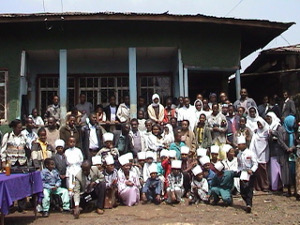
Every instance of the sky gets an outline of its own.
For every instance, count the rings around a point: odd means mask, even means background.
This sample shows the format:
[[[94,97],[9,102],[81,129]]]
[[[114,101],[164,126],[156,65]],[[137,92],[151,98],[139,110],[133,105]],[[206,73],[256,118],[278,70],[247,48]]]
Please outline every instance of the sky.
[[[112,12],[133,12],[156,13],[162,13],[167,12],[171,14],[201,14],[211,16],[250,19],[261,19],[279,22],[295,22],[295,24],[287,31],[270,42],[263,50],[277,47],[291,45],[300,43],[300,0],[0,0],[0,13],[30,13],[53,12],[103,12],[107,11]],[[261,49],[242,60],[241,65],[241,71],[244,71],[253,61],[258,55]]]

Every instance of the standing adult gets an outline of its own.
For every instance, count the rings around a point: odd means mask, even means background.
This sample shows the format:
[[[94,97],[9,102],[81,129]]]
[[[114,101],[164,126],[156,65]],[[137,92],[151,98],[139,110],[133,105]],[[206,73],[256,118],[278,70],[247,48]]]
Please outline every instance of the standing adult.
[[[54,150],[55,148],[55,141],[59,139],[60,139],[60,133],[58,129],[57,128],[56,123],[56,119],[52,116],[51,115],[48,119],[48,124],[46,128],[45,128],[47,136],[47,140],[50,145],[51,145]]]
[[[155,122],[159,123],[163,122],[164,118],[164,109],[163,105],[160,104],[160,98],[158,94],[154,94],[152,97],[152,102],[148,107],[148,113],[149,119],[151,119]]]
[[[112,95],[112,96],[109,97],[109,105],[104,108],[105,114],[106,112],[106,118],[109,125],[110,126],[109,129],[110,132],[113,132],[116,128],[115,124],[118,124],[119,122],[119,120],[117,116],[118,106],[116,103],[116,97]]]
[[[256,107],[257,109],[257,106],[254,100],[253,99],[248,97],[248,94],[247,89],[243,88],[242,88],[240,92],[240,99],[239,99],[234,102],[234,105],[236,109],[241,106],[245,108],[246,109],[247,109],[252,106]]]
[[[95,113],[91,113],[89,117],[89,121],[87,125],[83,126],[81,130],[82,138],[82,151],[85,159],[91,160],[93,153],[97,153],[103,146],[102,139],[102,135],[107,132],[106,131],[102,126],[98,125],[97,120],[97,116]]]
[[[38,134],[33,131],[34,127],[34,123],[32,118],[28,117],[26,118],[26,122],[25,124],[26,128],[21,132],[26,139],[26,147],[25,145],[26,150],[30,151],[31,147],[32,147],[32,143],[38,139]]]
[[[178,122],[182,122],[184,120],[188,120],[189,122],[189,128],[192,132],[194,130],[195,124],[197,120],[196,119],[195,110],[194,106],[190,105],[190,99],[187,97],[185,97],[184,100],[184,106],[178,110]]]
[[[257,131],[258,126],[257,125],[257,121],[260,119],[262,119],[259,115],[257,108],[253,106],[251,106],[248,110],[247,120],[247,124],[246,124],[251,130],[253,133],[256,129]]]
[[[208,148],[212,145],[212,141],[211,132],[206,122],[206,118],[205,114],[201,114],[198,121],[197,125],[194,130],[196,145],[197,150],[199,147],[207,149]]]
[[[171,99],[170,97],[166,99],[166,106],[164,110],[164,118],[163,122],[166,123],[170,123],[171,118],[176,117],[176,109],[172,107],[172,97]]]
[[[81,148],[80,130],[77,129],[75,125],[76,121],[76,120],[75,116],[71,115],[70,115],[66,123],[66,125],[62,126],[59,131],[60,131],[60,139],[64,140],[67,145],[66,148],[70,147],[68,145],[69,139],[70,137],[74,137],[76,141],[75,147],[76,146],[77,148]]]
[[[86,97],[87,96],[83,93],[81,93],[80,96],[79,103],[75,106],[82,115],[81,119],[81,123],[84,123],[89,116],[90,114],[93,110],[93,105],[89,102],[87,102]]]
[[[263,103],[259,105],[257,109],[258,109],[259,116],[263,117],[261,118],[265,118],[265,117],[270,108],[269,100],[268,96],[264,96],[263,99]]]
[[[128,95],[124,96],[124,102],[119,105],[117,112],[117,114],[116,114],[121,123],[125,123],[130,121],[130,100]]]
[[[285,118],[290,115],[295,116],[296,114],[296,110],[294,101],[291,99],[290,98],[288,91],[283,91],[283,95],[284,101],[282,106],[282,110],[281,110],[282,112],[281,119],[283,122]]]
[[[35,108],[32,109],[32,114],[27,117],[32,118],[34,127],[33,130],[36,134],[39,128],[44,126],[44,122],[42,118],[40,118],[42,117],[38,115],[38,110]]]
[[[228,106],[228,113],[226,117],[227,122],[228,126],[228,128],[226,132],[227,143],[231,145],[234,145],[233,141],[234,137],[234,135],[237,131],[238,130],[239,116],[235,114],[235,109],[233,105],[232,104]],[[235,147],[237,147],[236,145]]]
[[[45,117],[45,121],[47,125],[48,119],[51,115],[52,116],[54,117],[56,121],[56,125],[59,127],[60,126],[61,118],[61,109],[59,103],[59,98],[57,95],[53,96],[52,103],[54,103],[48,106],[44,117]]]

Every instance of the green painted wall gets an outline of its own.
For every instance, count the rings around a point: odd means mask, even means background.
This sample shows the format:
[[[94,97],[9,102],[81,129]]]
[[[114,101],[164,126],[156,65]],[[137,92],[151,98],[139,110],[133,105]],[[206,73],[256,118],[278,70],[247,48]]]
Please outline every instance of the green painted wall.
[[[157,23],[153,22],[130,21],[85,21],[75,22],[62,21],[46,23],[42,22],[15,24],[0,24],[0,29],[2,34],[0,37],[0,68],[6,68],[9,72],[9,121],[19,116],[20,112],[19,106],[19,79],[21,50],[65,49],[98,48],[137,47],[177,47],[182,49],[182,58],[185,65],[204,69],[219,70],[234,70],[238,67],[240,58],[240,34],[239,30],[228,27],[214,25],[190,23],[161,22]]]

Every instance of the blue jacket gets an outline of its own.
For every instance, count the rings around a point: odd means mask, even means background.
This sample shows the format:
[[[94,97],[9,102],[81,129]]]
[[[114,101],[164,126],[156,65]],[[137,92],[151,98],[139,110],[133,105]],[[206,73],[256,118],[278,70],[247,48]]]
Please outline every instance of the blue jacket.
[[[143,193],[147,193],[149,190],[150,192],[154,191],[156,195],[161,195],[162,187],[162,183],[160,179],[158,178],[154,179],[150,178],[149,177],[143,187],[142,191]]]
[[[58,171],[55,169],[54,168],[51,172],[46,168],[41,171],[41,175],[43,184],[43,188],[50,189],[52,189],[54,187],[60,187],[61,185],[61,179],[60,179]]]

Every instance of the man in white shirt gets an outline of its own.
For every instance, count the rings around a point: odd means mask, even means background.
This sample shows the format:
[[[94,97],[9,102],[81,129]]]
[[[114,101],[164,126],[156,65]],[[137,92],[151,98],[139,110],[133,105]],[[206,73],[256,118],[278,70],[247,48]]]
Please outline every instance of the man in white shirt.
[[[185,97],[184,100],[184,105],[183,107],[178,109],[178,119],[177,117],[178,122],[182,122],[184,120],[188,120],[189,122],[189,130],[193,130],[197,119],[195,114],[196,110],[194,106],[190,105],[190,99],[187,97]]]

